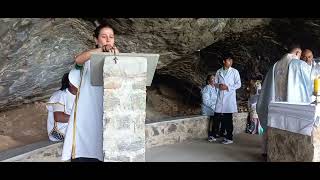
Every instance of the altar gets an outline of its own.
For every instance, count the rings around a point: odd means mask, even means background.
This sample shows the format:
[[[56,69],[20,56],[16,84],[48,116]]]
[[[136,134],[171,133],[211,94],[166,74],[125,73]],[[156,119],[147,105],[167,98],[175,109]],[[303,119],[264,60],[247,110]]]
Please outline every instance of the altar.
[[[291,162],[295,161],[306,162],[320,162],[320,130],[319,126],[320,110],[320,105],[310,104],[296,104],[284,102],[271,102],[269,106],[268,121],[268,125],[267,136],[268,134],[267,147],[268,161],[275,162]]]

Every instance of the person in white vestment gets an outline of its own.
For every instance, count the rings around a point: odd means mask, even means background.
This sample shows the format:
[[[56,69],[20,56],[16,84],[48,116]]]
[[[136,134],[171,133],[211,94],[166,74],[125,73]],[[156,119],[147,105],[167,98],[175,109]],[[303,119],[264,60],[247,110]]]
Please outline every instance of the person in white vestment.
[[[80,54],[75,57],[76,69],[81,72],[81,78],[80,87],[76,98],[74,107],[70,117],[70,120],[66,134],[65,140],[62,153],[62,160],[64,161],[71,160],[71,162],[99,162],[103,161],[103,148],[102,144],[103,138],[103,132],[102,128],[103,120],[103,86],[92,86],[90,79],[90,60],[92,52],[106,52],[119,53],[118,49],[115,46],[115,39],[114,32],[111,26],[107,24],[101,24],[94,30],[94,35],[96,47]]]
[[[289,50],[291,50],[286,54],[270,68],[264,79],[260,95],[258,99],[257,106],[257,111],[262,128],[264,133],[263,136],[262,150],[262,154],[265,158],[267,155],[267,133],[268,111],[268,107],[271,101],[287,101],[288,79],[288,74],[289,66],[290,62],[294,59],[300,59],[302,51],[299,45],[292,45]]]
[[[287,101],[290,103],[310,103],[314,100],[312,100],[313,92],[313,83],[311,75],[313,56],[312,51],[308,49],[306,49],[302,52],[301,57],[301,59],[294,59],[290,62],[289,66],[288,75],[288,82],[287,97]]]
[[[314,57],[312,51],[310,49],[306,49],[302,52],[301,59],[303,60],[310,66],[312,66],[314,62]]]
[[[51,141],[63,141],[65,136],[69,120],[70,114],[72,110],[75,98],[76,93],[79,86],[79,75],[78,71],[73,71],[70,73],[65,73],[62,79],[62,84],[61,89],[57,91],[53,93],[53,94],[47,103],[48,116],[47,121],[47,126],[48,136]]]

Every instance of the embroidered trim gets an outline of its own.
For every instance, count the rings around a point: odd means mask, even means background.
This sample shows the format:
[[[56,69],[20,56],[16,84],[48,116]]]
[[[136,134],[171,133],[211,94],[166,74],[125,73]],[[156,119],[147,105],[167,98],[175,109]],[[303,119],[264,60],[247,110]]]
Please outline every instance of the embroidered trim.
[[[64,106],[64,113],[66,113],[66,106],[63,104],[59,102],[53,103],[48,102],[48,103],[45,104],[50,105],[58,104]]]

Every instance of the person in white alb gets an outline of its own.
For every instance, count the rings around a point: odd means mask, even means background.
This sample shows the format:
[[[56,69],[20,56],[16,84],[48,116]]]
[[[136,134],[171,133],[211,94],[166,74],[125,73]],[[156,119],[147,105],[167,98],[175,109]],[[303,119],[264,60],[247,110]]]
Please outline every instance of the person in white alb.
[[[47,103],[48,116],[47,121],[47,126],[48,136],[51,141],[63,141],[65,136],[69,120],[70,114],[72,110],[78,87],[79,87],[79,72],[75,71],[70,71],[72,72],[64,74],[62,80],[62,84],[61,89],[57,91],[53,93],[53,94]]]
[[[71,162],[96,162],[103,161],[103,132],[102,128],[103,122],[103,86],[93,86],[90,81],[91,77],[90,59],[92,52],[108,52],[117,53],[119,52],[113,43],[115,42],[113,29],[107,24],[101,24],[95,29],[94,36],[96,44],[96,48],[83,52],[75,57],[76,68],[80,73],[81,81],[79,90],[75,102],[73,110],[70,116],[70,120],[67,131],[62,153],[62,160],[64,161],[71,160]]]
[[[287,102],[288,100],[288,90],[290,90],[289,93],[290,95],[294,91],[298,90],[299,94],[304,95],[302,96],[293,93],[294,96],[289,97],[289,101],[293,98],[305,97],[306,99],[310,99],[306,95],[300,92],[299,88],[296,88],[291,85],[291,89],[288,85],[294,83],[297,85],[300,85],[302,79],[298,77],[303,74],[294,72],[292,68],[302,70],[291,65],[292,61],[297,60],[296,62],[300,63],[300,59],[302,51],[299,44],[292,44],[289,49],[289,53],[286,53],[281,59],[274,63],[267,73],[263,81],[260,95],[257,102],[256,108],[263,131],[262,146],[262,155],[266,161],[267,155],[267,143],[268,139],[267,134],[268,128],[267,123],[268,125],[268,118],[269,106],[270,102],[277,101]],[[295,79],[299,81],[299,83],[295,83],[295,81],[292,81],[294,76],[298,76]],[[305,89],[306,87],[302,88]]]

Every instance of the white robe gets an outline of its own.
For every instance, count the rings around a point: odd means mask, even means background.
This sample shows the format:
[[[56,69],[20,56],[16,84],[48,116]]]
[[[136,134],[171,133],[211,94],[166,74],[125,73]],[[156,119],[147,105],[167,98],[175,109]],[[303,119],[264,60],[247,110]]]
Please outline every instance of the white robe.
[[[221,68],[217,71],[217,75],[215,77],[215,82],[216,84],[220,84],[222,83],[227,85],[228,86],[228,90],[219,90],[218,88],[218,96],[216,104],[215,111],[217,113],[233,113],[238,112],[237,108],[236,95],[236,89],[239,89],[241,86],[241,81],[240,76],[238,70],[234,69],[235,68],[230,67],[227,72],[225,76],[224,76],[222,72],[222,68]]]
[[[75,99],[75,95],[71,94],[67,89],[63,90],[60,90],[54,93],[53,94],[47,103],[48,116],[47,123],[47,128],[49,139],[52,141],[59,141],[59,140],[53,137],[50,133],[54,127],[54,122],[55,124],[54,117],[54,112],[63,112],[68,115],[70,115],[71,111],[72,111],[73,105]],[[67,129],[68,123],[64,123],[56,122],[57,128],[60,133],[65,134]]]
[[[262,126],[264,130],[266,130],[268,121],[268,111],[269,111],[268,107],[271,101],[287,101],[288,96],[288,76],[289,66],[290,62],[294,59],[297,59],[297,56],[289,53],[285,55],[270,68],[264,79],[260,95],[258,99],[257,106],[257,112],[260,120],[261,126]]]
[[[307,63],[303,61],[298,59],[293,59],[289,65],[288,78],[287,101],[291,103],[311,103],[312,101],[312,97],[313,85],[311,77],[311,74],[312,66],[308,65]]]
[[[103,148],[102,144],[103,138],[103,133],[102,129],[103,121],[103,86],[92,86],[90,80],[90,59],[83,65],[83,70],[80,87],[78,101],[76,97],[76,99],[73,110],[70,117],[70,120],[66,134],[62,155],[62,160],[65,161],[74,158],[82,157],[93,158],[100,159],[98,160],[103,161]],[[74,121],[76,125],[74,129],[74,127]]]
[[[289,53],[288,53],[279,61],[274,65],[274,71],[275,87],[274,85],[275,91],[275,101],[287,101],[287,96],[288,78],[288,74],[289,66],[290,62],[294,59],[297,59],[297,56],[293,54]]]

